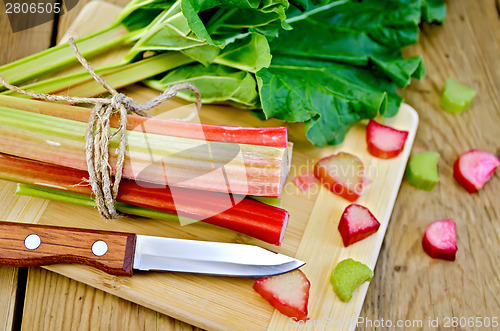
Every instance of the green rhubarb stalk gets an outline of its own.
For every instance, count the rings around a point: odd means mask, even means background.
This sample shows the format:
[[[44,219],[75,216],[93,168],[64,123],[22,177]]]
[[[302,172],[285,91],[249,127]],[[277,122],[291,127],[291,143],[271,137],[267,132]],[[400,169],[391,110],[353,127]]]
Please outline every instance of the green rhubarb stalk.
[[[227,192],[227,183],[219,178],[220,174],[212,169],[224,169],[229,179],[232,193],[236,194],[278,197],[288,172],[288,152],[286,148],[242,144],[238,145],[239,153],[235,154],[235,144],[210,142],[211,153],[207,153],[205,149],[200,148],[200,140],[183,138],[127,130],[127,148],[123,173],[125,178],[142,180],[147,182],[165,185],[165,168],[168,170],[169,185],[212,191]],[[83,170],[87,169],[85,158],[85,144],[84,140],[87,125],[81,122],[4,107],[0,107],[0,152]],[[113,128],[110,132],[111,136],[110,151],[117,149],[119,136],[114,134],[117,130]],[[116,155],[110,152],[110,164],[116,164]]]
[[[16,195],[29,196],[67,203],[73,204],[86,207],[96,208],[95,198],[88,195],[65,191],[57,189],[28,184],[18,183],[15,193]],[[189,218],[160,211],[154,209],[137,206],[121,202],[116,202],[115,207],[120,213],[154,219],[165,220],[169,221],[176,220],[180,217],[187,221],[197,221]],[[281,199],[277,198],[258,197],[254,197],[254,199],[275,207],[281,208]],[[279,205],[276,205],[276,201],[280,201]]]
[[[114,89],[165,73],[171,72],[176,68],[196,70],[184,65],[197,61],[201,62],[205,66],[213,62],[221,64],[219,72],[223,77],[218,78],[216,73],[211,72],[216,66],[210,69],[208,73],[198,72],[198,77],[192,77],[196,86],[200,86],[204,103],[225,102],[244,108],[253,108],[258,107],[257,83],[250,72],[254,73],[263,67],[267,67],[270,62],[269,46],[266,37],[256,32],[250,32],[240,33],[237,28],[230,34],[225,33],[224,42],[217,46],[211,45],[206,39],[199,37],[191,30],[194,17],[186,18],[180,8],[184,1],[178,0],[160,14],[145,28],[141,30],[139,39],[121,61],[98,69],[98,73],[102,75]],[[89,97],[105,92],[101,86],[93,81],[88,74],[81,72],[34,83],[23,88],[36,92]],[[176,52],[172,55],[172,61],[164,67],[161,52]],[[140,60],[141,64],[133,64],[146,51],[157,53],[146,60]],[[230,16],[235,13],[235,9],[219,9],[225,13],[224,17]],[[188,100],[192,100],[189,93],[181,93],[177,96]],[[167,82],[162,82],[162,91],[171,85]],[[202,79],[210,79],[212,83],[203,84]],[[220,51],[226,44],[231,44],[226,51]],[[275,20],[279,16],[271,15],[269,20]],[[20,96],[6,90],[5,94]],[[119,16],[115,21],[124,20]],[[243,72],[233,68],[250,71]],[[220,18],[222,24],[225,18]],[[227,73],[231,77],[224,77]],[[233,42],[240,39],[239,43]]]
[[[97,69],[96,73],[100,74],[109,85],[116,89],[123,87],[172,69],[193,62],[192,59],[178,52],[164,53],[125,65],[121,63],[106,65]],[[61,94],[65,95],[83,97],[90,97],[107,92],[105,88],[95,81],[88,72],[79,72],[76,73],[60,76],[23,86],[24,90],[42,93]],[[1,94],[6,95],[28,97],[12,91],[6,91]]]
[[[124,45],[132,43],[140,39],[143,34],[153,25],[158,23],[158,14],[166,11],[159,8],[147,7],[158,0],[134,0],[129,3],[112,23],[105,27],[95,32],[82,37],[75,40],[80,52],[84,57],[88,58],[120,45]],[[64,43],[35,54],[7,64],[0,67],[0,75],[10,83],[14,85],[17,85],[53,71],[60,70],[63,66],[78,62],[73,51],[66,42]],[[166,6],[163,1],[159,5]],[[1,85],[0,90],[5,88]]]
[[[10,63],[0,67],[0,74],[5,80],[14,85],[20,84],[61,68],[77,61],[73,52],[68,44],[62,44],[46,50]],[[130,33],[122,24],[115,27],[108,27],[83,38],[77,39],[77,45],[82,55],[87,58],[105,51],[118,45],[128,43],[135,33]],[[0,90],[5,89],[1,85]]]
[[[96,208],[95,199],[91,196],[49,188],[26,184],[18,184],[15,193],[17,195],[30,196],[78,205],[88,207]],[[172,221],[178,219],[177,215],[167,213],[152,209],[131,205],[126,203],[116,202],[115,206],[118,211],[122,213],[137,216],[155,219]]]
[[[194,61],[181,53],[162,54],[145,59],[136,63],[132,63],[140,53],[133,48],[123,59],[99,68],[95,71],[104,77],[109,84],[116,89],[145,79]],[[162,27],[170,21],[183,14],[180,10],[180,1],[177,2],[157,16],[148,26],[128,33],[127,27],[117,23],[123,21],[130,12],[127,8],[119,15],[111,25],[86,37],[77,40],[77,45],[81,54],[87,58],[115,46],[132,43],[158,29],[156,25]],[[0,74],[11,84],[16,85],[77,61],[73,50],[69,48],[68,44],[63,44],[49,49],[45,51],[12,63],[0,68]],[[62,93],[80,97],[97,95],[107,91],[94,81],[87,72],[82,71],[52,78],[22,87],[25,89],[41,93]],[[36,67],[28,73],[21,70],[24,65]],[[112,37],[118,32],[113,33],[107,31],[121,31],[122,35],[120,38]],[[6,94],[19,96],[19,94],[6,90]],[[14,74],[23,78],[15,78]],[[142,2],[138,0],[134,2]]]
[[[37,82],[25,85],[22,88],[27,91],[31,91],[39,93],[51,93],[54,91],[58,91],[62,90],[66,87],[72,86],[87,80],[91,78],[90,74],[85,71],[74,72],[76,73],[67,74],[62,76],[58,76],[44,80],[41,80]],[[121,64],[114,64],[110,65],[107,65],[94,69],[95,72],[100,75],[110,71],[121,67]],[[6,95],[24,98],[30,98],[29,96],[22,94],[10,90],[6,90],[0,93],[2,95]]]
[[[216,102],[227,101],[240,107],[249,108],[254,108],[258,106],[256,81],[254,77],[248,73],[244,78],[234,69],[230,69],[226,66],[254,72],[269,65],[271,57],[269,53],[269,47],[266,37],[258,33],[252,32],[239,33],[239,27],[229,34],[225,34],[223,43],[217,46],[211,45],[206,39],[199,37],[191,30],[195,17],[189,14],[189,19],[182,14],[181,7],[184,1],[178,0],[160,14],[145,28],[140,33],[140,38],[122,60],[110,67],[101,68],[99,72],[115,88],[127,85],[143,79],[152,77],[160,73],[165,73],[189,63],[198,61],[205,65],[214,62],[224,64],[223,68],[232,75],[230,80],[224,79],[208,86],[217,86],[201,92],[204,97],[203,102]],[[77,96],[90,96],[105,92],[97,83],[92,82],[88,75],[84,73],[79,73],[40,82],[24,87],[35,92],[52,93],[62,93]],[[184,59],[166,67],[156,66],[163,59],[156,59],[157,54],[151,62],[146,62],[148,70],[143,70],[133,65],[129,67],[130,63],[137,60],[146,51],[157,52],[176,51],[178,58],[185,54]],[[221,9],[220,12],[227,12],[224,17],[235,14],[235,9]],[[226,44],[231,44],[226,52],[219,53]],[[180,97],[189,99],[189,94],[180,93]],[[275,20],[279,17],[275,15],[270,15],[269,20]],[[120,80],[116,83],[112,82],[115,78]],[[116,21],[124,20],[119,16]],[[233,43],[240,39],[242,43]],[[14,95],[11,91],[6,94]],[[213,76],[209,74],[202,77]],[[222,24],[225,18],[221,18]],[[225,91],[221,95],[220,90]],[[134,2],[142,3],[138,0]]]

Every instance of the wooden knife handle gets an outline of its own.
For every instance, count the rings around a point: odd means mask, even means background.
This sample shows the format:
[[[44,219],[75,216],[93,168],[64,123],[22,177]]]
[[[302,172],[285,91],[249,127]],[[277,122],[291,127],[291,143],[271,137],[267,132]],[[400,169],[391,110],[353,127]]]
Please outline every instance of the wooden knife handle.
[[[89,265],[113,275],[132,275],[133,260],[136,234],[60,227],[6,222],[0,222],[0,265],[6,265],[20,267],[30,267],[55,264],[74,263]]]

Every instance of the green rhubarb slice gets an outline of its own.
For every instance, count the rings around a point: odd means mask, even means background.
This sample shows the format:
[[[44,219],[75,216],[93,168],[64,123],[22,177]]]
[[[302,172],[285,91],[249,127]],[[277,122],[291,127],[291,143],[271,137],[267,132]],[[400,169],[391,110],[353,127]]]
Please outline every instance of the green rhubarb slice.
[[[476,90],[470,88],[462,84],[455,79],[450,77],[445,84],[441,98],[441,107],[445,110],[452,113],[459,113],[468,108],[472,102],[477,93]]]
[[[350,300],[355,289],[361,284],[372,279],[374,275],[372,270],[362,263],[349,258],[340,262],[336,267],[331,276],[330,281],[333,287],[333,290],[342,301],[346,302]]]
[[[410,184],[420,189],[428,191],[432,191],[437,183],[439,182],[439,179],[437,167],[440,156],[439,153],[433,152],[424,152],[413,156],[410,161],[406,173],[406,177]]]

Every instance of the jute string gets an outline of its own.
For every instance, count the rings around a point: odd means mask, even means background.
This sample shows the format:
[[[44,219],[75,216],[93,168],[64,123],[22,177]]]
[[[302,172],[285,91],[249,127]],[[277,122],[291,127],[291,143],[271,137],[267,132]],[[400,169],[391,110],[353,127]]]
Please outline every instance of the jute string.
[[[87,128],[85,146],[87,168],[89,175],[89,182],[95,197],[97,209],[104,218],[111,219],[119,216],[115,208],[115,204],[122,175],[125,157],[126,143],[127,113],[131,112],[141,116],[149,116],[145,111],[149,110],[172,98],[181,90],[191,90],[197,98],[196,107],[199,112],[201,105],[201,96],[196,87],[190,84],[178,84],[169,88],[160,95],[145,103],[137,103],[131,98],[123,94],[119,93],[100,76],[96,74],[90,64],[80,53],[72,37],[68,42],[82,66],[89,72],[91,76],[112,95],[108,98],[86,98],[47,94],[24,90],[7,82],[0,75],[0,83],[9,90],[41,100],[54,102],[61,101],[72,103],[82,103],[93,104]],[[117,158],[114,177],[112,182],[111,168],[109,161],[109,149],[111,138],[119,133],[119,146],[117,150]],[[110,115],[118,113],[120,125],[116,132],[110,135]]]

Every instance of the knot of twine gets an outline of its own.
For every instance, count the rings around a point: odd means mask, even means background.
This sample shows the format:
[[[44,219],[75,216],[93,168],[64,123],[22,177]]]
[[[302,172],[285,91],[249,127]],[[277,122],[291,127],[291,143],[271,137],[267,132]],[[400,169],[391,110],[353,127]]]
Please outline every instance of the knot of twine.
[[[115,208],[115,204],[122,175],[125,157],[126,141],[127,116],[129,112],[142,116],[151,116],[144,112],[151,109],[172,98],[181,90],[190,90],[197,96],[196,108],[199,112],[201,105],[201,95],[195,86],[186,83],[174,85],[158,96],[145,103],[137,103],[131,98],[118,92],[105,81],[101,76],[97,75],[89,63],[80,53],[72,37],[68,42],[82,66],[88,71],[91,76],[111,94],[111,98],[85,98],[38,93],[21,89],[8,83],[0,75],[0,83],[10,90],[34,98],[46,101],[63,101],[71,103],[86,103],[94,105],[88,123],[85,140],[86,160],[90,186],[94,194],[97,208],[102,216],[107,219],[120,217]],[[109,152],[110,140],[119,133],[119,146],[117,150],[117,158],[113,183],[111,181],[111,167],[109,163]],[[110,136],[110,116],[115,113],[119,115],[120,124],[118,129]]]

